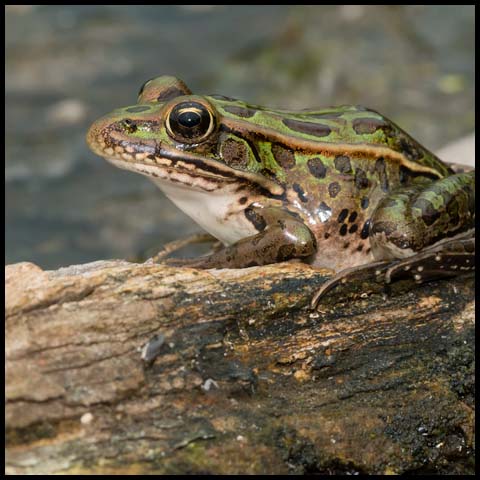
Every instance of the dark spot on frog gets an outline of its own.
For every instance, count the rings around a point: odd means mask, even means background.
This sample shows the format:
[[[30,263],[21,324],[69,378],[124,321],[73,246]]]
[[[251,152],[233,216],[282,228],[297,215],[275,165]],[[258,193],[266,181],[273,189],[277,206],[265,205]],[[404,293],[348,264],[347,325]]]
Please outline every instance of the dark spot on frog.
[[[224,110],[235,115],[239,116],[243,118],[249,118],[253,116],[256,112],[257,111],[251,108],[232,105],[228,105],[223,107]]]
[[[346,242],[343,244],[343,248],[346,249],[349,247],[350,243],[351,242]]]
[[[348,220],[349,223],[351,223],[355,221],[357,217],[357,213],[358,212],[354,211],[350,214],[350,216]]]
[[[369,235],[370,231],[370,225],[371,221],[369,218],[364,224],[361,231],[360,236],[363,239],[367,239]]]
[[[258,262],[254,261],[250,261],[246,266],[246,268],[250,267],[254,267],[259,265]]]
[[[341,188],[338,182],[333,182],[329,184],[328,188],[329,194],[331,198],[335,198],[341,190]]]
[[[279,247],[277,254],[276,260],[280,262],[283,261],[290,259],[294,256],[295,250],[295,246],[291,244],[286,244],[288,245],[283,245]]]
[[[329,232],[325,232],[324,234],[324,238],[327,239],[331,236],[330,235]]]
[[[385,222],[379,221],[381,222],[375,222],[375,223],[372,227],[372,233],[373,235],[377,235],[383,233],[387,236],[391,235],[392,233],[396,231],[397,226],[394,222],[384,221]],[[401,248],[405,248],[407,247],[406,243],[405,245],[400,247]],[[395,239],[391,239],[392,242]]]
[[[356,224],[354,224],[350,227],[349,232],[351,234],[355,233],[358,229],[358,225]]]
[[[248,146],[244,143],[230,138],[222,143],[221,152],[222,157],[227,165],[234,167],[244,167],[248,164],[249,156]]]
[[[369,254],[371,250],[371,249],[372,248],[368,247],[365,252],[367,254]]]
[[[347,156],[343,155],[338,155],[340,156],[335,157],[334,162],[335,167],[338,171],[342,173],[347,174],[352,172],[350,160],[351,159]]]
[[[364,134],[370,134],[374,133],[377,129],[388,126],[387,125],[384,120],[380,119],[372,118],[358,118],[352,121],[352,127],[356,133],[361,135]]]
[[[364,189],[369,187],[370,183],[366,175],[365,171],[360,168],[356,169],[354,180],[355,184],[355,185],[357,189]]]
[[[136,113],[143,112],[149,110],[150,110],[150,106],[140,105],[142,106],[135,106],[127,108],[126,111],[130,113]]]
[[[321,159],[317,157],[308,160],[307,165],[311,174],[315,177],[318,178],[325,178],[326,174],[326,168],[323,163]]]
[[[383,157],[381,157],[376,160],[375,166],[375,170],[377,173],[379,177],[381,189],[386,192],[387,190],[388,192],[389,184],[386,169],[385,161]]]
[[[342,224],[341,228],[340,228],[339,232],[341,236],[345,236],[347,232],[347,228],[348,228],[346,224]]]
[[[408,158],[412,160],[418,160],[423,156],[421,152],[406,138],[402,136],[399,141],[399,145],[401,150],[407,157]]]
[[[274,144],[271,149],[273,155],[276,161],[279,165],[285,169],[289,170],[295,166],[295,156],[293,150],[284,147],[278,144]]]
[[[239,199],[239,203],[242,205],[246,203],[248,201],[248,197],[244,197],[246,196],[242,197]]]
[[[369,198],[367,197],[363,197],[361,200],[361,208],[363,209],[367,209],[369,205]]]
[[[286,224],[284,220],[280,219],[279,219],[277,223],[278,223],[281,229],[281,230],[285,230],[286,226]]]
[[[410,170],[406,168],[406,167],[402,165],[399,170],[399,180],[401,184],[405,183],[409,180],[410,176]]]
[[[189,94],[184,91],[183,90],[176,87],[170,87],[160,93],[157,97],[157,101],[160,102],[164,102],[170,100],[179,96],[182,96],[187,94]]]
[[[309,200],[308,199],[305,195],[305,193],[301,186],[299,184],[295,183],[294,183],[292,187],[293,187],[293,190],[297,193],[300,200],[305,203]]]
[[[264,230],[266,227],[266,222],[264,218],[253,209],[252,208],[248,208],[246,209],[245,210],[245,215],[248,220],[252,223],[256,230],[260,232]]]
[[[348,215],[348,209],[343,209],[340,213],[338,217],[338,223],[343,223]]]
[[[287,127],[298,132],[319,137],[323,137],[327,136],[331,133],[331,129],[329,126],[318,123],[300,121],[287,118],[284,118],[282,121]]]
[[[363,244],[361,244],[357,246],[356,250],[359,252],[361,252],[363,249]]]

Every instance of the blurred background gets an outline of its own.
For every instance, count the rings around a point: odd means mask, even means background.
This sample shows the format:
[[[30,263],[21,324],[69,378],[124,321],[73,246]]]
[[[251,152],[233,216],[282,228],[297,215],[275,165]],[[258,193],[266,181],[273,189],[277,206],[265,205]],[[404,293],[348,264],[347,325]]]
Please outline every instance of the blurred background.
[[[474,6],[361,6],[55,6],[6,6],[6,45],[5,216],[6,262],[31,261],[46,269],[108,258],[137,259],[160,248],[162,244],[200,230],[194,222],[173,206],[147,178],[115,168],[89,151],[84,138],[90,122],[115,108],[135,103],[139,87],[149,78],[163,74],[179,76],[197,94],[219,93],[252,103],[281,108],[298,109],[357,103],[381,111],[434,153],[446,144],[474,132]]]

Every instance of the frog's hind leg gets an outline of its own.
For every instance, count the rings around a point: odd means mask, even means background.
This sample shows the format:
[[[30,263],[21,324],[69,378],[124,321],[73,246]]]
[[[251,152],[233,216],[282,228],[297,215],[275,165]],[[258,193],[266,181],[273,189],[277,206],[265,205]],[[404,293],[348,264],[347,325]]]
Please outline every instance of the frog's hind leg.
[[[396,280],[411,278],[418,284],[436,279],[461,275],[475,270],[475,239],[473,235],[471,238],[457,239],[452,239],[404,259],[392,261],[386,260],[362,265],[342,270],[325,282],[315,294],[311,302],[311,308],[315,309],[322,298],[330,291],[340,285],[368,280],[373,280],[383,283],[388,284]]]
[[[377,262],[353,267],[339,272],[322,286],[312,299],[312,308],[316,307],[322,296],[340,284],[367,278],[388,283],[394,280],[411,277],[419,283],[439,278],[459,275],[474,270],[475,214],[475,171],[452,175],[434,182],[421,180],[392,192],[381,201],[372,216],[369,238]]]
[[[425,250],[411,257],[396,262],[388,268],[385,274],[385,283],[389,283],[393,280],[398,279],[410,274],[417,283],[421,283],[435,279],[455,276],[475,270],[475,239],[473,235],[471,238],[456,240],[453,239],[445,242],[433,248]]]

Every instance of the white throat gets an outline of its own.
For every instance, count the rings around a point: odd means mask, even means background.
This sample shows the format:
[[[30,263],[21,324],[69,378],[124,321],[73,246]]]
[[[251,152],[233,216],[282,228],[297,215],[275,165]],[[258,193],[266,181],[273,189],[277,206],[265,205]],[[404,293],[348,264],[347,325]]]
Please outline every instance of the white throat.
[[[190,187],[172,183],[167,180],[152,178],[154,182],[175,205],[188,215],[205,230],[225,244],[230,245],[245,237],[258,233],[244,215],[243,210],[238,208],[238,196],[233,191],[233,185],[214,191],[206,191],[194,189]]]

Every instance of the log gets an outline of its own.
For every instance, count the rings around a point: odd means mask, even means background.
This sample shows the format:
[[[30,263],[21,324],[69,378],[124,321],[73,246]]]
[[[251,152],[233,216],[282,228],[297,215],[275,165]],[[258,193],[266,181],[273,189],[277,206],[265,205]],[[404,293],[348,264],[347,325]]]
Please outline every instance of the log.
[[[200,270],[116,261],[103,261],[45,272],[31,262],[6,266],[6,473],[15,474],[395,474],[417,473],[474,474],[474,275],[415,286],[400,282],[387,293],[382,286],[365,284],[335,290],[324,299],[317,313],[307,308],[312,294],[329,276],[304,264],[289,263],[235,270]]]

